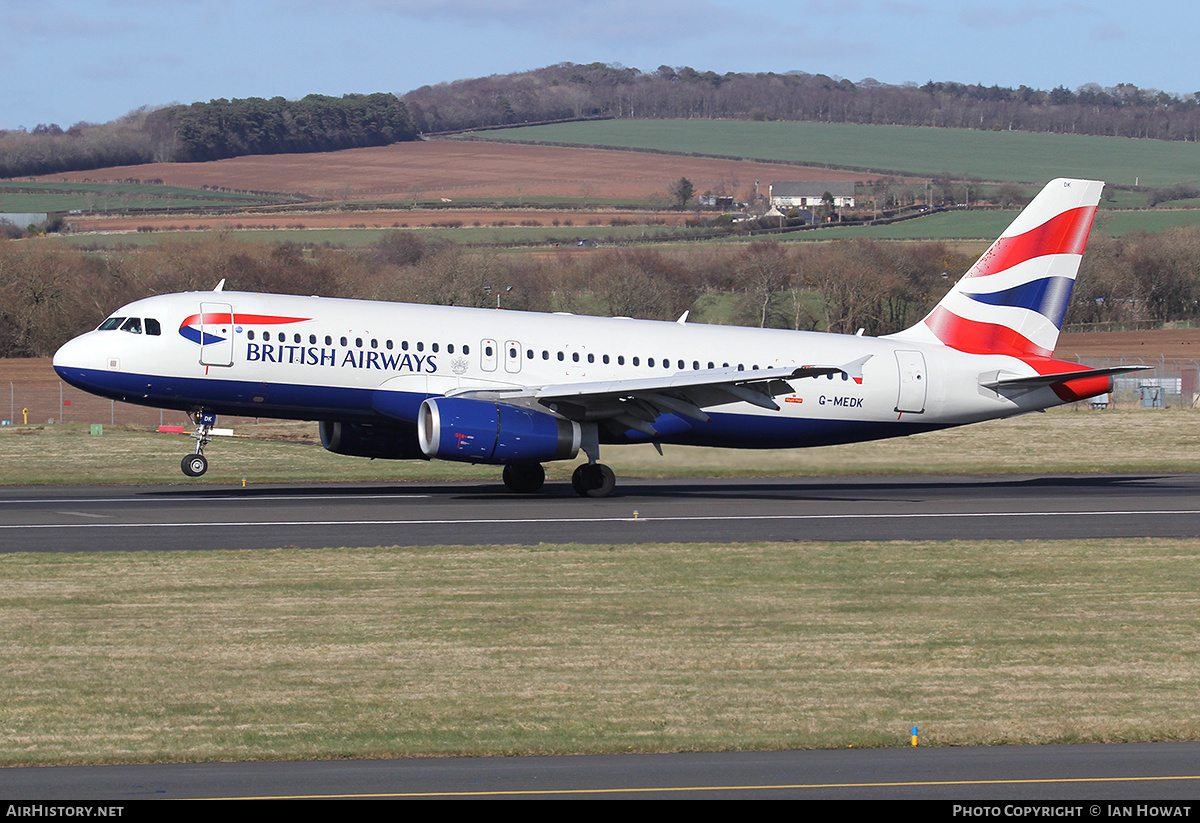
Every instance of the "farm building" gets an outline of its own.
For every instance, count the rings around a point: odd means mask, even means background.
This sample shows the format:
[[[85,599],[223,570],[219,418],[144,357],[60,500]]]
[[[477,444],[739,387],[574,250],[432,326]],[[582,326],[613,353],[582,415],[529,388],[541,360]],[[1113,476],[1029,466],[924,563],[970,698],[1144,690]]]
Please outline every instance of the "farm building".
[[[772,206],[781,210],[785,210],[790,207],[801,207],[820,206],[825,193],[829,192],[834,197],[834,207],[854,207],[855,184],[850,181],[810,181],[798,182],[776,181],[769,185],[769,198]]]

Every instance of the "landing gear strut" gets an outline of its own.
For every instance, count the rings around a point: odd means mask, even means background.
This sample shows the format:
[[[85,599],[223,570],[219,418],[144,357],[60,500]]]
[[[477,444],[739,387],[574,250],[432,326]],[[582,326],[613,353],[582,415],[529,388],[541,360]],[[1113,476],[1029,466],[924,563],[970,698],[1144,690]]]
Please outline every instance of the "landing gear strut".
[[[577,495],[595,498],[603,498],[609,496],[615,488],[616,480],[614,472],[608,466],[598,462],[600,453],[598,424],[592,422],[581,424],[581,449],[588,457],[588,463],[577,466],[572,475],[572,486]]]
[[[203,453],[204,448],[212,439],[212,430],[217,421],[216,413],[201,411],[192,413],[190,417],[195,427],[195,431],[191,435],[196,441],[195,452],[184,457],[181,462],[181,470],[187,477],[199,477],[206,473],[208,466],[208,462]]]

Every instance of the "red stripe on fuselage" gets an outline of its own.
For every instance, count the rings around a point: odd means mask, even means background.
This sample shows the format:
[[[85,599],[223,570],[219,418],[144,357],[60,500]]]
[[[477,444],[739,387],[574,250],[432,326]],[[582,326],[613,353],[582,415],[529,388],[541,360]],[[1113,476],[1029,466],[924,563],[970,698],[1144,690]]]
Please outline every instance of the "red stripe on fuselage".
[[[213,324],[233,322],[234,318],[240,323],[258,325],[272,325],[306,321],[312,318],[287,317],[236,313],[232,316],[228,313],[206,313],[193,315],[182,321],[181,326],[193,325],[199,323]]]

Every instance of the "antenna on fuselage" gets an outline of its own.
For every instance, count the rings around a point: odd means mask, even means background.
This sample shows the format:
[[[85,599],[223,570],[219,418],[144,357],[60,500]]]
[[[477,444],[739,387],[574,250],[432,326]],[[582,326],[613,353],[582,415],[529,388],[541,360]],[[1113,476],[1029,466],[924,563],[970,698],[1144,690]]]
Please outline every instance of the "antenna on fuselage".
[[[222,292],[226,281],[226,279],[222,278],[213,290],[215,292]]]

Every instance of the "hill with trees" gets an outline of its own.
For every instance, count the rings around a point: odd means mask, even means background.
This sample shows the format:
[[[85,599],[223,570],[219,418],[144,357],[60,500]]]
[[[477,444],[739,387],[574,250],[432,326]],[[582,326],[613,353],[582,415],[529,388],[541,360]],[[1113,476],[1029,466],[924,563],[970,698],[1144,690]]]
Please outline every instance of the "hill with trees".
[[[1022,85],[1016,88],[949,82],[891,85],[868,78],[858,82],[802,72],[726,73],[660,66],[654,73],[600,62],[584,65],[565,63],[533,71],[471,79],[423,87],[401,96],[422,133],[570,118],[718,118],[849,123],[1072,133],[1192,141],[1200,139],[1200,103],[1195,94],[1177,95],[1124,83],[1108,89],[1089,83],[1073,91],[1061,86],[1045,92]]]
[[[405,104],[391,93],[349,94],[339,98],[311,94],[295,102],[276,97],[222,100],[141,110],[104,125],[80,123],[64,131],[56,124],[40,125],[31,132],[0,132],[0,178],[37,175],[143,163],[205,161],[254,154],[304,153],[376,146],[418,139]]]
[[[322,151],[380,145],[418,138],[419,134],[579,118],[709,118],[945,127],[971,129],[1104,135],[1165,140],[1200,141],[1200,101],[1195,94],[1179,95],[1123,83],[1107,89],[1090,83],[1073,90],[1060,86],[1051,90],[943,82],[891,85],[868,78],[858,82],[802,72],[726,73],[662,66],[651,73],[610,63],[564,63],[531,71],[463,80],[422,87],[399,96],[385,93],[346,95],[340,98],[312,95],[298,100],[247,98],[139,110],[106,125],[79,123],[65,130],[56,124],[41,124],[31,131],[0,132],[0,179],[152,162],[209,160],[243,155]]]

